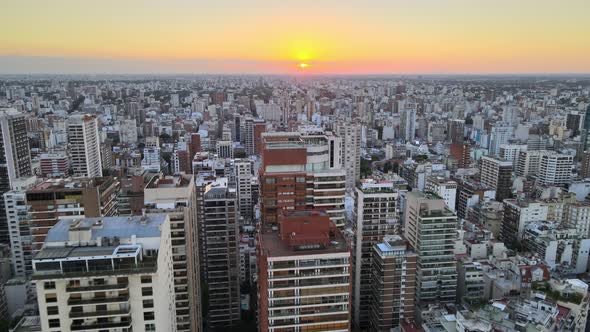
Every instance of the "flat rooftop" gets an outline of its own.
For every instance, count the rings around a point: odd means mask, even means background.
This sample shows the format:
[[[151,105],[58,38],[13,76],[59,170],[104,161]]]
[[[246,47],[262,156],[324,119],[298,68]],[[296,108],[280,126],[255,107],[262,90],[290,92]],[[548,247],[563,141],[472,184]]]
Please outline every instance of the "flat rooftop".
[[[46,238],[46,242],[65,242],[69,240],[69,232],[72,225],[79,221],[78,230],[91,229],[91,240],[97,240],[99,237],[104,238],[112,238],[116,237],[123,238],[129,238],[134,235],[138,238],[159,237],[161,233],[161,227],[167,218],[167,214],[151,214],[147,216],[115,217],[87,218],[79,219],[61,220],[54,226],[50,230]]]
[[[268,257],[294,256],[301,255],[311,255],[349,252],[349,246],[339,230],[335,229],[334,236],[326,247],[304,249],[296,249],[288,245],[289,244],[281,239],[279,230],[270,226],[262,226],[259,236],[260,236],[260,248],[265,251]]]

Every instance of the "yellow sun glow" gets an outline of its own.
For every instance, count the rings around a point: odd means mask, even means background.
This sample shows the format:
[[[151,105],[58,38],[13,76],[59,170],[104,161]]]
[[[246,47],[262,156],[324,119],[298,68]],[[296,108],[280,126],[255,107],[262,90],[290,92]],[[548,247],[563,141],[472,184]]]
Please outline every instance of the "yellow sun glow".
[[[310,65],[306,63],[301,63],[297,65],[300,67],[298,68],[304,69],[309,67]]]

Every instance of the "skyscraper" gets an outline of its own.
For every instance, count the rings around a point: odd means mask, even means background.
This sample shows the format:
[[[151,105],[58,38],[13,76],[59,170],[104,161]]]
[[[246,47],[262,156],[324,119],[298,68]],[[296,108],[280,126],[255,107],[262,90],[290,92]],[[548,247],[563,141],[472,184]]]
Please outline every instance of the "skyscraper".
[[[359,124],[343,123],[336,124],[335,133],[342,139],[342,166],[346,172],[346,189],[352,189],[355,187],[356,181],[360,179],[361,135],[361,127]]]
[[[43,249],[33,260],[33,278],[36,282],[36,290],[42,331],[98,331],[102,330],[133,331],[175,331],[174,313],[171,309],[175,301],[173,284],[172,251],[170,244],[170,221],[166,214],[149,216],[123,217],[61,220],[49,233]]]
[[[512,174],[512,163],[513,162],[490,157],[482,157],[480,167],[480,181],[483,186],[496,190],[496,200],[500,202],[505,199],[511,197],[512,180],[511,182]]]
[[[98,132],[98,124],[96,116],[92,115],[72,114],[68,120],[68,138],[70,150],[71,164],[74,176],[87,177],[98,177],[102,176],[102,166],[100,152],[100,142]]]
[[[372,281],[370,290],[369,321],[369,330],[387,332],[399,326],[406,320],[413,321],[415,314],[416,272],[417,256],[416,252],[410,248],[405,240],[398,236],[387,236],[383,241],[374,245],[372,249],[372,260],[371,273]]]
[[[146,215],[166,213],[170,219],[172,255],[174,276],[174,284],[176,320],[176,331],[202,331],[200,275],[197,216],[197,205],[195,184],[192,175],[182,175],[153,177],[144,190],[145,210]]]
[[[1,109],[0,114],[0,197],[0,230],[0,244],[9,244],[10,240],[5,206],[3,195],[11,189],[18,178],[32,176],[31,159],[29,141],[27,136],[25,115],[13,109]]]
[[[456,297],[457,277],[456,262],[454,254],[454,243],[458,224],[456,215],[447,208],[443,199],[431,193],[409,192],[406,196],[404,216],[405,236],[411,246],[418,253],[417,266],[417,277],[416,298],[418,306],[435,302],[454,303]]]
[[[395,234],[399,225],[397,205],[398,195],[391,182],[379,182],[372,180],[362,180],[355,189],[355,202],[353,218],[353,255],[353,320],[356,327],[366,329],[369,324],[369,313],[371,305],[372,281],[372,255],[373,245],[383,241],[384,236],[388,234]]]
[[[325,212],[319,211],[300,210],[288,212],[280,218],[278,228],[270,225],[263,225],[258,237],[258,246],[257,250],[259,273],[258,288],[258,313],[259,331],[351,331],[351,290],[350,251],[347,242]]]
[[[410,141],[414,140],[415,136],[416,128],[416,109],[405,109],[401,111],[400,135],[398,136],[402,139],[406,141]]]
[[[197,179],[197,211],[200,236],[201,274],[206,282],[208,293],[203,295],[208,298],[208,312],[205,318],[205,324],[209,329],[220,330],[238,325],[240,320],[241,309],[240,304],[240,283],[239,272],[240,266],[238,240],[238,214],[236,188],[229,186],[228,178],[217,177],[213,174],[201,173]]]

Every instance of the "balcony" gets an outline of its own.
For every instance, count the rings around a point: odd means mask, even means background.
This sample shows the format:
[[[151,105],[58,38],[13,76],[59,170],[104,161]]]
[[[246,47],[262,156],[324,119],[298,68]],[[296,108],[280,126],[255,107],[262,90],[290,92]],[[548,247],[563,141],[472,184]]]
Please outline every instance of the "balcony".
[[[69,318],[88,318],[93,317],[114,316],[126,316],[130,314],[130,310],[129,309],[125,309],[123,310],[115,310],[107,311],[105,310],[89,312],[70,312],[69,314]]]
[[[71,324],[71,330],[74,331],[100,330],[114,328],[131,328],[131,318],[116,322],[98,322],[87,324]]]
[[[66,288],[66,292],[71,293],[91,292],[94,291],[105,291],[118,290],[127,289],[128,285],[128,283],[120,283],[118,284],[109,284],[99,285],[77,286],[67,286]]]
[[[121,295],[113,297],[96,297],[88,299],[84,299],[72,298],[68,299],[68,305],[72,306],[77,305],[83,305],[106,304],[110,304],[120,302],[129,302],[129,294],[124,294],[126,295]]]

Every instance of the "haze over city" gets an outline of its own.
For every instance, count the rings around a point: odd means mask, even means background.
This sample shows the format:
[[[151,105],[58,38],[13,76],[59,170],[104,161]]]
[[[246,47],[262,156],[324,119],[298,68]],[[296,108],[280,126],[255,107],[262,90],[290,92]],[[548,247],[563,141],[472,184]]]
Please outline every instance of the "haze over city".
[[[273,1],[265,0],[243,1],[197,1],[185,0],[163,1],[73,1],[63,0],[44,2],[28,0],[21,1],[5,0],[0,7],[0,74],[70,74],[74,73],[143,74],[449,74],[586,73],[590,73],[590,23],[587,18],[589,6],[586,0],[574,0],[565,2],[544,0],[500,1],[431,0],[417,1],[380,0],[374,1]]]

